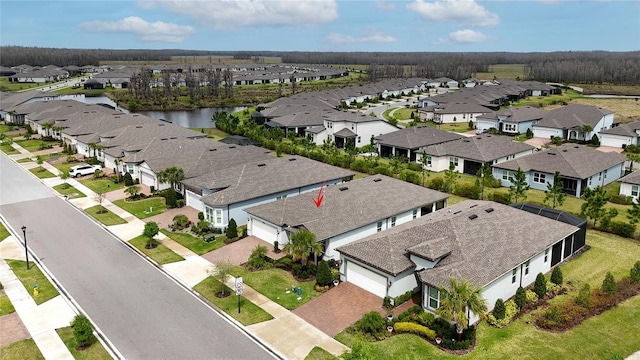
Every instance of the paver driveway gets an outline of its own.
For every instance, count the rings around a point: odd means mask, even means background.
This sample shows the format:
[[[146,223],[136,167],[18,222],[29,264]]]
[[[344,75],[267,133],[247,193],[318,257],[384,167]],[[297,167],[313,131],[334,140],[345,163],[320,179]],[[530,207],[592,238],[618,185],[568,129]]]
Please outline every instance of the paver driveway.
[[[254,236],[249,236],[224,246],[221,248],[205,254],[202,256],[207,260],[214,264],[219,261],[227,261],[233,264],[238,265],[247,262],[252,251],[256,246],[261,245],[266,246],[268,250],[267,256],[272,259],[277,260],[287,255],[283,252],[277,253],[273,253],[273,245]]]

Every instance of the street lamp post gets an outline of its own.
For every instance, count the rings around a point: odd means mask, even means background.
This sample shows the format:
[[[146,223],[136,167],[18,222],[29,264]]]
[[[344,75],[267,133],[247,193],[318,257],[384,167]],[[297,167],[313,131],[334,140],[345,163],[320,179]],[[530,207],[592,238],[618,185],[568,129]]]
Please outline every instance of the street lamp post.
[[[29,270],[29,261],[27,244],[26,231],[27,227],[23,225],[21,229],[22,229],[23,233],[24,244],[25,248],[25,253],[27,270]]]

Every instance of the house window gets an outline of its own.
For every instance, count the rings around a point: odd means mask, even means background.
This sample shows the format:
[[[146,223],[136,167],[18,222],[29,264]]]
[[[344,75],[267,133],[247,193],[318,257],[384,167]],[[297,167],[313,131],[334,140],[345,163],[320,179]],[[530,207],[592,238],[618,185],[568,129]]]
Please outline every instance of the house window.
[[[360,143],[361,143],[361,136],[358,136],[357,142]]]
[[[528,261],[530,260],[526,261],[524,271],[526,277],[529,273],[529,269],[530,261]]]
[[[277,200],[285,199],[287,197],[286,193],[285,195],[281,195],[276,197],[276,201]]]
[[[352,122],[351,126],[351,130],[354,130],[354,125]]]
[[[382,229],[382,221],[379,221],[377,224],[377,232],[380,232]]]
[[[428,307],[436,310],[439,306],[439,290],[436,288],[429,286],[428,289],[429,289],[428,293],[429,297],[428,302],[429,300]]]
[[[604,178],[606,181],[607,175],[607,170],[604,170]]]
[[[598,175],[598,181],[600,182],[602,179],[602,173],[601,171]]]
[[[327,127],[329,128],[333,128],[333,123],[331,122],[327,122]]]
[[[205,207],[205,217],[206,221],[211,222],[213,221],[213,209],[208,207]]]
[[[631,188],[631,196],[636,197],[638,196],[638,191],[639,187],[637,185],[633,185]]]
[[[215,209],[215,224],[218,225],[222,225],[223,221],[223,214],[222,209]]]
[[[132,164],[127,164],[127,171],[128,173],[133,175],[134,173],[134,165]]]
[[[545,176],[546,178],[545,174],[536,172],[534,172],[533,182],[544,184],[545,184],[546,181]]]
[[[516,283],[517,277],[517,268],[514,268],[512,271],[512,284]]]
[[[413,215],[413,219],[416,219],[417,217],[417,209],[414,209],[413,212],[412,217]]]
[[[393,216],[391,219],[391,227],[395,227],[396,225],[396,216]]]
[[[549,249],[545,249],[544,258],[544,263],[547,263],[548,261],[548,259]]]
[[[456,157],[450,157],[450,167],[453,163],[453,166],[457,167],[459,163],[459,159]]]
[[[431,156],[427,156],[426,159],[426,163],[427,167],[431,167],[432,165],[432,158]]]
[[[510,172],[511,171],[505,170],[503,170],[502,173],[502,179],[508,181],[510,180],[508,179],[512,176]]]
[[[515,124],[511,124],[505,123],[503,126],[503,130],[507,132],[513,132],[517,131],[517,128]]]

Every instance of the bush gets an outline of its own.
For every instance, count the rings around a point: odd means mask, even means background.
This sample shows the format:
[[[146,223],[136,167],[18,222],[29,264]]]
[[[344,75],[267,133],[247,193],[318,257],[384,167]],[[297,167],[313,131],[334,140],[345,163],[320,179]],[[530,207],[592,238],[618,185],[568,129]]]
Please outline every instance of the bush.
[[[608,200],[612,203],[624,205],[631,205],[632,203],[632,198],[633,197],[616,194],[617,195],[612,195],[610,200]]]
[[[420,172],[423,170],[422,167],[422,165],[414,162],[409,162],[407,165],[407,167],[408,169],[413,171]]]
[[[602,290],[604,294],[610,295],[614,294],[617,290],[617,285],[613,276],[611,272],[607,272],[602,284]]]
[[[178,215],[174,216],[172,223],[172,230],[182,230],[188,227],[191,223],[186,215],[179,214],[181,215]]]
[[[575,304],[583,307],[587,308],[591,307],[591,291],[590,287],[588,283],[587,283],[583,285],[583,286],[579,291],[579,292],[577,296],[574,300]]]
[[[511,204],[511,195],[506,191],[494,191],[492,194],[491,192],[487,198],[489,200],[491,200],[500,203],[508,205]]]
[[[561,270],[560,267],[555,267],[551,275],[550,280],[553,283],[557,285],[562,285],[563,283],[563,275]]]
[[[500,320],[504,319],[506,310],[504,302],[501,298],[498,298],[495,303],[492,313],[495,318],[495,319]]]
[[[526,302],[527,304],[531,304],[536,302],[540,299],[539,298],[535,292],[531,290],[526,290],[525,294],[526,298]]]
[[[232,218],[231,218],[225,232],[227,238],[230,239],[234,239],[238,237],[236,221]]]
[[[387,296],[386,295],[383,299],[383,308],[388,309],[392,308],[394,306],[391,303],[391,297]]]
[[[515,301],[511,300],[504,303],[505,312],[503,319],[497,319],[495,316],[495,307],[494,309],[494,313],[489,314],[487,320],[490,325],[500,328],[507,326],[516,315],[518,314],[519,310],[518,305],[516,305]]]
[[[594,134],[592,137],[591,142],[592,145],[596,146],[600,146],[600,141],[597,135],[598,134]]]
[[[632,282],[636,282],[640,281],[640,260],[638,261],[637,261],[631,269],[630,272],[630,277]]]
[[[181,208],[185,206],[186,203],[184,199],[177,199],[176,202],[176,206],[177,208]]]
[[[456,195],[464,197],[471,199],[479,199],[480,197],[480,188],[477,186],[473,184],[463,183],[459,184],[456,191]]]
[[[428,187],[435,190],[440,190],[442,187],[444,183],[444,179],[443,178],[438,176],[439,177],[435,177],[428,182]]]
[[[396,306],[396,307],[404,303],[409,300],[413,297],[413,292],[410,290],[400,295],[394,299],[394,306]]]
[[[175,190],[171,188],[170,188],[165,192],[163,192],[166,202],[167,207],[171,208],[175,208],[177,203],[177,196]]]
[[[317,272],[316,267],[315,265],[310,265],[302,266],[302,264],[298,263],[293,263],[292,266],[292,272],[295,277],[299,279],[309,279],[313,277],[316,273]]]
[[[268,250],[266,246],[262,245],[257,245],[252,251],[250,255],[248,260],[248,264],[251,269],[259,269],[265,266],[267,262],[266,257]]]
[[[327,262],[323,260],[319,262],[316,275],[316,283],[321,286],[326,286],[332,283],[333,279],[332,278],[331,271]]]
[[[373,173],[376,174],[381,174],[389,176],[392,176],[392,172],[391,170],[387,168],[387,166],[380,164],[373,169]]]
[[[527,128],[526,134],[526,138],[529,139],[533,138],[534,135],[532,130],[531,128]]]
[[[536,278],[534,285],[533,291],[538,297],[539,298],[543,298],[546,294],[547,292],[547,288],[546,279],[542,273],[539,273]]]
[[[130,173],[126,172],[124,175],[124,185],[127,187],[134,185],[134,182]]]
[[[547,282],[546,286],[547,288],[547,294],[550,294],[554,296],[560,293],[563,287],[552,282]]]
[[[204,214],[203,212],[199,212],[198,215],[198,219],[201,221],[205,219]]]
[[[606,231],[620,236],[629,238],[633,238],[636,230],[636,225],[624,222],[618,221],[609,221]]]
[[[415,334],[423,337],[429,340],[433,341],[436,335],[435,331],[425,326],[414,323],[408,322],[396,322],[394,325],[394,330],[399,333],[405,332]]]
[[[81,314],[75,316],[71,324],[73,331],[74,337],[76,341],[78,347],[84,347],[90,344],[93,332],[92,326],[88,318]]]
[[[386,323],[386,319],[381,316],[377,311],[372,311],[367,313],[359,320],[355,324],[355,329],[360,332],[366,335],[370,335],[377,339],[381,339],[385,337]]]
[[[527,301],[526,293],[523,287],[520,286],[517,290],[516,292],[515,299],[515,303],[520,309],[526,305]]]

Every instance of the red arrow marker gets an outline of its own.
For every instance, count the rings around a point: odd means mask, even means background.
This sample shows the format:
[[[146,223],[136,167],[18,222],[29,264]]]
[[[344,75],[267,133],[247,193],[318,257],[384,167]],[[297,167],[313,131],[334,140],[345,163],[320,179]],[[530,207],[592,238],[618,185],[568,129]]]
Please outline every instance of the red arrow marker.
[[[324,184],[323,182],[323,184],[319,191],[317,199],[316,198],[312,198],[317,208],[319,208],[324,198],[323,192]]]

